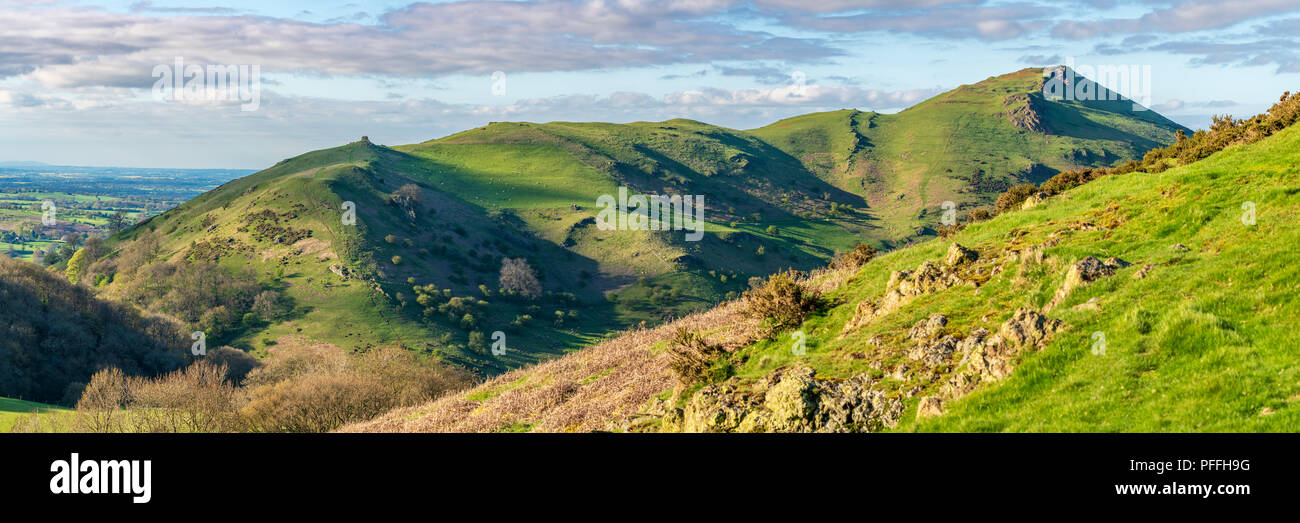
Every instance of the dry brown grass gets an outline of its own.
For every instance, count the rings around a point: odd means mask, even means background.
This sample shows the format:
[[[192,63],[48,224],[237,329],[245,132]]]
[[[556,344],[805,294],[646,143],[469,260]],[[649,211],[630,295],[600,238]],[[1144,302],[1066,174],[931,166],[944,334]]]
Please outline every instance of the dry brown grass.
[[[759,329],[758,321],[742,317],[743,302],[735,301],[652,328],[631,330],[616,338],[548,362],[510,372],[466,391],[449,395],[419,407],[396,409],[371,421],[344,426],[344,432],[493,432],[505,430],[528,430],[546,432],[619,430],[621,420],[631,416],[654,395],[673,388],[677,381],[669,366],[669,351],[654,348],[682,329],[706,332],[713,343],[731,351],[751,343]]]
[[[726,352],[733,352],[754,342],[763,332],[761,320],[743,315],[746,305],[743,300],[736,300],[653,328],[630,330],[616,338],[548,362],[512,371],[468,390],[447,395],[421,406],[397,409],[372,420],[342,427],[343,432],[494,432],[508,430],[528,430],[536,432],[569,432],[623,429],[623,422],[632,417],[654,395],[673,389],[678,381],[670,367],[671,356],[666,347],[655,347],[672,340],[680,330],[697,331],[707,335],[709,343],[721,346]],[[858,272],[856,268],[816,270],[798,282],[807,291],[822,293],[837,288]]]

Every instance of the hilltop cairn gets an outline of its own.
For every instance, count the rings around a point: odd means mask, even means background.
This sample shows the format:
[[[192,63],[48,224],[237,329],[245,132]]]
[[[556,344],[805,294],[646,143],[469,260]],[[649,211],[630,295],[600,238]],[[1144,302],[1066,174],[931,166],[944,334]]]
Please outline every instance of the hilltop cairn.
[[[961,271],[980,259],[977,251],[953,242],[940,266],[928,260],[922,262],[915,271],[893,271],[886,287],[886,292],[878,303],[870,300],[862,300],[856,307],[853,318],[846,324],[840,336],[842,336],[865,325],[875,318],[883,316],[893,312],[916,296],[937,292],[962,284],[979,285],[976,281],[965,279]]]

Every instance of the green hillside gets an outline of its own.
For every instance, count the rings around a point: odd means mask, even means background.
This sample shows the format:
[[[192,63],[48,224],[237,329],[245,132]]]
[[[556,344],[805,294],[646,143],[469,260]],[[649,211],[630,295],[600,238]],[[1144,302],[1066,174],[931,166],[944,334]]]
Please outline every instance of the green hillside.
[[[944,202],[951,201],[961,210],[985,205],[1009,186],[1021,183],[1039,183],[1057,173],[1084,167],[1114,166],[1174,140],[1176,131],[1187,129],[1151,111],[1134,111],[1131,100],[1049,100],[1043,96],[1043,68],[1030,68],[945,92],[896,114],[882,114],[849,110],[803,115],[783,120],[749,132],[801,161],[808,170],[835,187],[863,198],[871,213],[885,229],[876,236],[897,241],[911,236],[916,228],[935,225]]]
[[[1237,143],[1202,160],[1153,172],[1113,174],[966,227],[958,233],[879,256],[858,267],[851,264],[811,273],[793,290],[773,278],[766,288],[785,298],[777,309],[791,315],[808,296],[821,296],[792,327],[778,326],[771,312],[753,316],[763,292],[652,330],[636,331],[549,363],[508,373],[473,389],[346,428],[353,431],[1017,431],[1295,431],[1300,429],[1300,340],[1291,323],[1300,313],[1294,247],[1300,239],[1300,128],[1292,126],[1254,143],[1248,143],[1294,122],[1299,96],[1278,105],[1280,117],[1232,123],[1238,127],[1189,140],[1188,144]]]
[[[0,433],[6,433],[11,431],[16,423],[34,413],[39,417],[49,423],[57,424],[68,417],[71,411],[63,407],[0,397]]]
[[[487,375],[546,359],[598,341],[624,328],[662,323],[734,298],[749,287],[749,280],[786,268],[813,269],[861,241],[886,248],[933,235],[944,200],[971,206],[990,204],[1001,187],[1078,165],[1104,166],[1139,157],[1146,148],[1171,139],[1175,125],[1114,112],[1094,118],[1087,106],[1056,104],[1044,118],[1060,129],[1079,128],[1060,136],[1020,127],[1002,112],[1008,97],[1039,95],[1040,86],[1024,71],[961,88],[894,116],[842,111],[806,116],[747,133],[683,119],[654,123],[496,123],[427,142],[389,148],[365,140],[288,159],[266,170],[226,184],[118,235],[103,257],[92,257],[76,278],[109,297],[175,316],[190,328],[204,331],[213,344],[230,345],[263,356],[285,342],[320,341],[352,351],[397,344]],[[690,241],[683,230],[602,230],[597,225],[597,197],[616,194],[622,186],[632,195],[704,195],[706,208],[700,241]],[[537,297],[503,291],[498,278],[506,259],[525,259],[541,287]],[[491,354],[492,333],[506,333],[506,353]],[[355,204],[356,225],[343,224],[344,202]],[[957,165],[980,165],[978,176],[949,171]],[[1006,156],[989,156],[994,139],[1006,142]],[[1136,141],[1131,130],[1140,128],[1148,137]]]

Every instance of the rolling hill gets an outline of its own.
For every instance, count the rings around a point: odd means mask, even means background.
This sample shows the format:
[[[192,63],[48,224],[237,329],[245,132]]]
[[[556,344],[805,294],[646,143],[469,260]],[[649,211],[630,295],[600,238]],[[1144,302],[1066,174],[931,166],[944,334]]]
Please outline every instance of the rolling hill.
[[[1053,101],[1041,97],[1042,71],[1033,68],[962,87],[894,115],[843,111],[805,115],[746,132],[683,119],[652,123],[495,123],[424,143],[387,147],[363,140],[287,159],[268,169],[228,183],[122,233],[110,241],[111,250],[77,277],[109,297],[171,314],[219,342],[263,354],[288,339],[320,340],[354,352],[394,343],[489,375],[540,361],[598,341],[623,328],[652,325],[713,306],[749,289],[749,280],[787,268],[812,269],[862,240],[886,249],[933,236],[943,202],[952,201],[963,210],[986,205],[1008,185],[1041,180],[1064,169],[1115,165],[1172,140],[1180,127],[1149,112],[1123,111],[1125,104]],[[705,196],[703,238],[692,242],[683,230],[603,230],[597,221],[599,196],[617,194],[622,186],[632,194]],[[542,288],[537,297],[502,291],[497,278],[506,258],[527,260]],[[505,353],[491,352],[498,331],[505,335]],[[355,225],[343,219],[354,208]]]
[[[1230,122],[1222,132],[1202,133],[1165,151],[1184,164],[1171,167],[1169,156],[1151,156],[1158,168],[1105,176],[1046,198],[1030,198],[1019,208],[969,225],[949,238],[936,239],[878,256],[862,265],[823,269],[799,279],[799,293],[820,295],[820,303],[790,327],[771,329],[772,316],[754,317],[749,300],[737,300],[656,328],[637,330],[554,361],[505,374],[472,389],[345,428],[349,431],[453,432],[552,431],[1000,431],[1293,432],[1300,428],[1300,339],[1291,324],[1300,312],[1294,246],[1300,238],[1300,129],[1295,124],[1300,95],[1276,105],[1277,117]],[[1194,146],[1236,143],[1203,158]]]

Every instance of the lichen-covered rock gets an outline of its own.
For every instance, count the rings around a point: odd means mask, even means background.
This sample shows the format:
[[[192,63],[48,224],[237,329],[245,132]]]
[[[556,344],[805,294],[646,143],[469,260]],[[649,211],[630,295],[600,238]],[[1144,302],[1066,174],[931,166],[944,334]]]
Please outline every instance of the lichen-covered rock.
[[[941,339],[920,342],[908,353],[908,357],[913,360],[922,362],[931,367],[944,364],[948,362],[951,356],[956,350],[959,341],[954,336],[945,336]]]
[[[710,384],[700,389],[689,400],[683,412],[682,431],[695,433],[708,432],[728,432],[736,429],[744,416],[752,406],[752,399],[730,387]]]
[[[944,261],[945,265],[949,267],[956,267],[975,262],[979,259],[979,253],[975,250],[966,248],[957,243],[950,244],[950,246]]]
[[[976,328],[968,335],[957,344],[956,350],[963,355],[963,359],[960,363],[965,363],[965,358],[975,349],[984,345],[985,341],[991,333],[988,329],[982,328]]]
[[[842,381],[823,380],[816,378],[814,370],[802,365],[777,370],[755,383],[747,390],[715,385],[706,386],[692,396],[685,411],[684,432],[865,432],[896,424],[903,409],[901,400],[889,397],[886,393],[871,389],[872,380],[865,375]]]
[[[862,300],[855,308],[855,312],[851,319],[847,322],[842,330],[842,334],[846,334],[863,326],[870,322],[876,315],[878,308],[876,304],[869,300]]]
[[[943,411],[943,400],[937,397],[922,397],[918,405],[917,419],[942,415]]]
[[[919,321],[909,330],[908,337],[915,341],[923,341],[931,339],[935,337],[942,332],[948,321],[947,316],[937,313]]]
[[[1050,336],[1061,328],[1063,324],[1060,320],[1049,318],[1035,311],[1025,308],[1020,308],[1014,315],[1000,326],[998,333],[1002,340],[1012,343],[1018,348],[1033,347],[1037,348],[1047,341]]]
[[[917,296],[937,292],[966,282],[961,277],[949,270],[944,269],[927,260],[923,262],[916,270],[909,274],[908,278],[902,279],[898,284],[897,291],[906,296]]]
[[[1031,309],[1021,308],[1009,319],[1000,326],[998,333],[986,339],[983,344],[972,349],[966,358],[967,370],[984,381],[996,381],[1009,376],[1014,368],[1015,359],[1023,350],[1036,350],[1045,344],[1053,334],[1061,329],[1063,324],[1060,320],[1049,318]]]
[[[886,292],[879,302],[864,300],[856,306],[854,315],[845,325],[841,332],[841,337],[867,324],[873,319],[890,314],[904,305],[914,297],[941,291],[958,285],[975,283],[964,278],[955,271],[954,264],[961,265],[978,258],[978,252],[953,244],[943,266],[926,260],[914,271],[893,271],[886,287]]]
[[[1043,203],[1050,196],[1044,192],[1039,192],[1029,196],[1023,201],[1021,209],[1024,210],[1033,208]]]
[[[1113,275],[1119,269],[1130,265],[1129,263],[1114,257],[1110,257],[1103,261],[1089,255],[1071,266],[1062,285],[1057,291],[1052,299],[1046,307],[1046,310],[1051,310],[1064,301],[1073,290],[1099,279]]]

